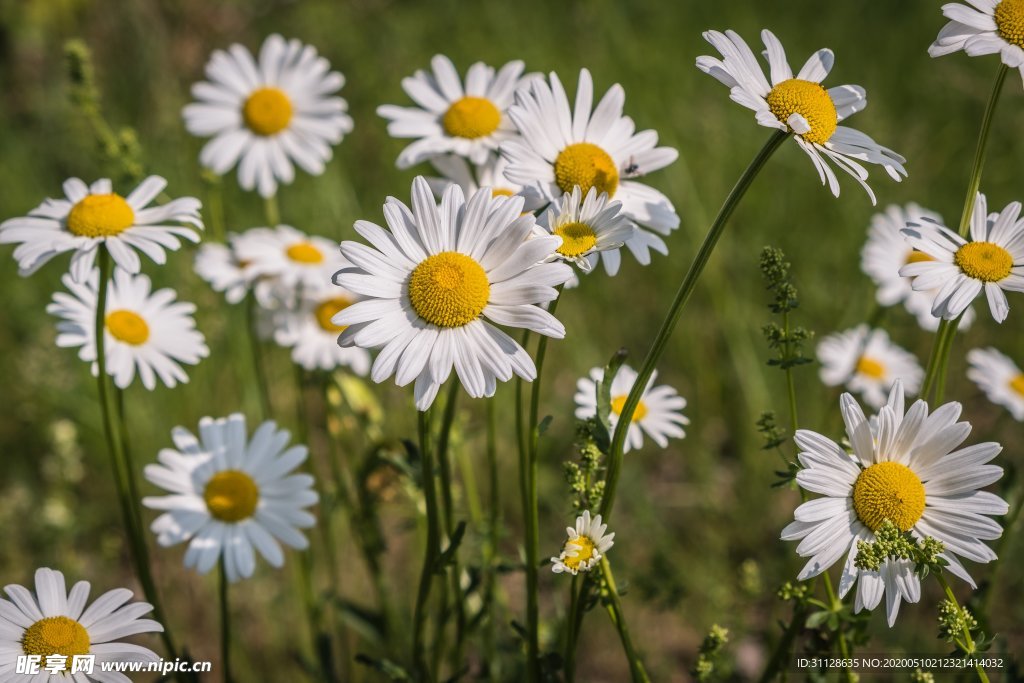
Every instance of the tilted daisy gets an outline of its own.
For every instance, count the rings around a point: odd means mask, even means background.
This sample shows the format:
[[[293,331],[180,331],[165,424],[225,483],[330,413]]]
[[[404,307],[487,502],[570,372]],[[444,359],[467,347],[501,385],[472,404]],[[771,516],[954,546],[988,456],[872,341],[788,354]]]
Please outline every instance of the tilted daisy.
[[[246,232],[244,238],[231,243],[237,260],[245,264],[247,274],[254,280],[258,280],[256,297],[266,306],[268,299],[275,299],[287,306],[292,305],[303,290],[317,290],[330,282],[331,275],[346,264],[339,254],[337,242],[318,236],[311,236],[290,226],[280,225],[273,229],[256,229]]]
[[[867,404],[877,409],[883,405],[889,392],[899,379],[907,391],[915,394],[920,387],[924,373],[915,356],[891,342],[888,333],[883,329],[870,329],[865,323],[849,330],[828,335],[817,345],[817,357],[822,366],[819,373],[821,381],[828,386],[844,386],[852,392],[859,393]]]
[[[1017,421],[1024,421],[1024,373],[1011,358],[991,347],[986,349],[974,349],[968,352],[967,359],[970,366],[967,373],[969,379],[976,383],[992,402],[1005,407]]]
[[[760,125],[794,134],[797,143],[809,156],[818,172],[823,184],[827,183],[835,196],[839,195],[839,183],[826,159],[856,179],[875,203],[874,193],[867,184],[868,172],[858,161],[882,165],[889,176],[898,182],[907,175],[902,156],[876,142],[864,133],[838,124],[867,105],[866,91],[858,85],[842,85],[826,90],[821,84],[832,68],[834,57],[830,49],[822,49],[813,54],[794,77],[782,45],[773,33],[764,29],[761,34],[770,68],[771,82],[767,80],[752,51],[738,34],[730,30],[723,33],[709,30],[702,35],[722,54],[722,59],[706,56],[698,57],[696,66],[730,88],[732,100],[754,111]]]
[[[388,133],[395,138],[416,138],[398,155],[397,166],[403,169],[440,155],[452,153],[465,158],[474,164],[483,164],[499,147],[502,142],[519,136],[507,113],[516,91],[532,79],[535,75],[523,75],[524,63],[518,60],[507,63],[497,70],[478,61],[468,69],[464,86],[450,58],[437,54],[431,61],[432,73],[421,70],[401,81],[403,89],[417,106],[411,107],[385,105],[379,106],[376,113],[389,121]]]
[[[100,179],[90,186],[78,178],[67,179],[63,186],[65,199],[47,199],[25,217],[13,218],[0,223],[0,243],[18,243],[14,255],[22,275],[30,275],[58,254],[72,252],[70,272],[76,282],[83,282],[93,270],[98,247],[105,246],[118,267],[132,274],[140,272],[141,264],[136,250],[143,253],[160,265],[166,262],[166,250],[178,250],[181,238],[194,242],[200,241],[196,229],[204,228],[199,213],[201,204],[198,199],[187,197],[175,199],[158,206],[146,208],[166,187],[166,179],[150,175],[126,197],[114,193],[110,179]]]
[[[197,307],[190,303],[176,301],[176,293],[168,288],[153,291],[150,279],[144,275],[133,275],[116,269],[107,289],[105,320],[105,334],[106,370],[118,387],[127,389],[137,374],[146,389],[153,390],[158,379],[169,388],[188,381],[188,376],[181,365],[194,365],[210,354],[204,336],[196,328],[193,316]],[[98,270],[85,282],[76,282],[67,274],[61,279],[70,293],[56,292],[46,311],[58,318],[56,343],[60,348],[79,347],[79,359],[92,364],[93,375],[97,374],[95,334],[95,315],[97,303]]]
[[[159,656],[148,648],[119,640],[125,637],[143,633],[162,632],[163,626],[154,620],[139,618],[153,610],[149,603],[128,601],[134,596],[131,590],[120,588],[106,592],[89,605],[90,582],[78,581],[68,592],[63,572],[47,568],[38,568],[35,573],[35,593],[17,583],[3,587],[10,600],[0,598],[0,680],[7,682],[28,681],[35,683],[51,683],[99,681],[105,683],[130,683],[130,679],[117,671],[100,671],[105,664],[135,662],[146,663],[159,661]],[[41,673],[31,677],[16,671],[19,656],[39,656]],[[88,656],[94,656],[93,674],[86,674],[80,668]],[[57,673],[48,673],[46,669],[51,662]]]
[[[551,258],[557,258],[573,263],[585,272],[590,272],[600,258],[604,255],[606,270],[611,270],[607,259],[611,251],[617,250],[632,237],[636,229],[635,225],[619,212],[622,208],[620,202],[609,202],[607,195],[592,187],[583,199],[581,189],[577,186],[560,200],[557,206],[552,205],[541,219],[536,232],[541,235],[552,234],[562,237],[562,243]]]
[[[667,385],[653,386],[658,375],[655,371],[651,376],[627,430],[624,452],[643,447],[644,432],[661,448],[667,447],[669,438],[682,438],[686,435],[683,426],[689,424],[689,420],[681,412],[688,402],[673,388]],[[604,372],[602,368],[593,368],[587,377],[578,380],[575,398],[577,419],[593,418],[597,413],[597,384],[602,381]],[[637,379],[637,373],[627,365],[622,365],[613,379],[611,387],[611,413],[608,417],[610,425],[614,429],[630,392]]]
[[[388,198],[383,210],[390,231],[367,221],[357,221],[354,229],[373,246],[345,240],[340,249],[355,266],[338,271],[334,283],[365,298],[336,314],[332,323],[348,327],[340,335],[339,344],[367,348],[383,347],[373,365],[370,378],[379,383],[394,374],[399,387],[415,381],[414,394],[417,407],[426,411],[454,367],[459,380],[472,397],[492,396],[498,380],[507,381],[515,374],[531,382],[537,371],[525,349],[493,324],[523,328],[555,338],[564,338],[564,326],[539,305],[557,298],[556,286],[568,280],[573,270],[564,263],[541,263],[561,245],[561,238],[554,236],[526,239],[536,225],[532,214],[522,215],[523,198],[496,196],[483,189],[466,201],[461,188],[453,184],[445,192],[438,207],[425,179],[417,176],[412,183],[412,210],[395,198]]]
[[[370,367],[370,355],[367,350],[357,347],[343,347],[338,344],[339,335],[345,330],[345,326],[335,324],[332,319],[340,312],[357,301],[358,297],[328,282],[317,289],[306,292],[297,306],[276,311],[274,315],[274,339],[276,343],[291,350],[291,357],[295,363],[308,370],[333,370],[344,365],[360,376],[368,375]]]
[[[257,189],[264,198],[275,195],[279,183],[290,184],[294,178],[294,163],[311,175],[320,175],[332,155],[332,148],[354,127],[344,99],[334,95],[346,81],[312,46],[274,34],[264,40],[257,61],[245,47],[235,43],[227,51],[215,50],[206,66],[207,81],[194,84],[191,91],[197,101],[182,110],[186,127],[193,135],[212,138],[200,152],[201,165],[222,176],[237,163],[239,184],[246,190]]]
[[[622,204],[621,213],[639,227],[625,244],[640,263],[650,264],[650,248],[666,255],[667,247],[659,235],[666,235],[679,226],[679,218],[666,195],[634,179],[667,166],[679,156],[675,149],[657,146],[658,136],[654,130],[636,132],[633,120],[623,114],[625,95],[621,85],[613,85],[592,111],[593,83],[589,71],[581,69],[573,109],[556,74],[550,74],[550,84],[541,78],[517,93],[515,105],[510,108],[509,115],[519,128],[522,137],[502,145],[502,153],[509,162],[505,177],[538,193],[545,202],[555,202],[578,186],[584,196],[593,188]],[[605,265],[611,275],[617,272],[620,260],[619,251],[605,253]]]
[[[1011,202],[1001,212],[988,214],[986,196],[979,192],[976,199],[970,221],[970,242],[944,226],[924,221],[910,225],[902,231],[911,246],[931,256],[933,260],[907,264],[900,271],[901,275],[914,277],[913,286],[914,290],[938,290],[931,309],[934,315],[947,319],[957,318],[984,289],[993,318],[1000,323],[1008,316],[1009,306],[1003,290],[1024,291],[1024,220],[1020,220],[1021,202]]]
[[[935,41],[928,50],[930,56],[938,57],[962,50],[972,57],[990,54],[999,54],[1002,62],[1010,68],[1019,69],[1024,78],[1024,0],[968,0],[968,4],[948,3],[942,6],[943,15],[950,20],[941,30]]]
[[[601,514],[592,518],[589,509],[577,517],[575,527],[566,527],[568,538],[559,556],[550,558],[553,573],[570,573],[575,576],[580,572],[587,572],[596,565],[614,544],[614,533],[606,534],[607,525],[602,523]]]
[[[799,574],[800,581],[818,575],[846,556],[838,589],[841,598],[858,582],[854,611],[876,608],[884,595],[889,626],[894,624],[901,601],[918,602],[922,590],[911,560],[886,559],[877,572],[856,568],[857,541],[871,541],[885,520],[918,538],[932,537],[942,542],[948,571],[977,587],[957,556],[983,563],[996,559],[996,555],[983,541],[999,538],[1003,529],[988,517],[1006,514],[1008,504],[996,495],[979,490],[1001,478],[1002,468],[988,463],[1002,450],[998,443],[983,443],[958,449],[972,429],[968,422],[957,422],[962,409],[958,403],[946,403],[930,413],[928,404],[919,399],[905,413],[903,387],[897,382],[878,416],[878,434],[874,439],[868,419],[850,394],[842,395],[840,405],[853,452],[852,456],[829,438],[813,431],[799,430],[795,435],[802,470],[797,473],[796,482],[805,490],[823,495],[797,507],[794,521],[782,531],[782,540],[801,540],[796,553],[810,558]]]
[[[171,494],[143,498],[143,504],[152,509],[165,511],[150,525],[160,545],[166,547],[188,541],[183,565],[202,574],[208,573],[222,557],[228,578],[232,582],[252,576],[255,568],[255,550],[274,567],[283,567],[284,558],[280,542],[297,549],[308,548],[308,541],[300,529],[312,527],[316,519],[305,509],[317,503],[312,475],[292,472],[307,458],[307,448],[302,445],[288,447],[289,431],[278,429],[273,421],[263,422],[249,438],[244,415],[237,413],[225,418],[204,417],[200,422],[198,437],[181,426],[171,432],[176,449],[162,449],[158,455],[159,464],[146,465],[144,472],[147,480]]]

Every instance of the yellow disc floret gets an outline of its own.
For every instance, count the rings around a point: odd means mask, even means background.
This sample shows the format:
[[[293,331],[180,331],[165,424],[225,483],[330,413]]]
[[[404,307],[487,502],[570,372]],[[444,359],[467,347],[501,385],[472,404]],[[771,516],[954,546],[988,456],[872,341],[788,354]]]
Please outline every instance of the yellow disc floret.
[[[558,253],[571,258],[577,257],[587,253],[596,245],[596,233],[590,225],[578,221],[557,226],[554,230],[554,234],[562,237],[562,245],[557,249]]]
[[[303,241],[294,244],[288,247],[286,251],[288,258],[299,263],[312,264],[317,264],[323,262],[324,258],[323,252],[311,242]]]
[[[621,396],[613,397],[611,401],[611,409],[616,416],[621,415],[624,406],[627,399],[626,394]],[[640,400],[632,416],[632,422],[638,422],[646,416],[647,412],[647,408],[643,400]]]
[[[243,117],[248,128],[258,135],[269,136],[276,134],[288,127],[293,115],[293,105],[288,96],[280,89],[273,87],[262,87],[252,92],[245,102],[243,109]]]
[[[610,197],[614,195],[619,183],[619,172],[611,156],[600,147],[591,143],[582,142],[571,144],[563,149],[556,158],[554,167],[556,183],[563,192],[571,193],[576,186],[580,187],[582,196],[586,196],[591,188],[595,187],[599,193],[606,193]]]
[[[150,332],[148,324],[142,317],[132,311],[121,309],[108,313],[105,319],[106,330],[116,339],[127,344],[138,346],[143,344],[148,340]]]
[[[501,112],[489,99],[471,96],[466,96],[453,103],[442,117],[442,125],[447,134],[451,136],[472,139],[483,137],[491,134],[499,127],[501,120]]]
[[[496,187],[492,189],[492,197],[507,196],[513,196],[517,193],[511,189]]]
[[[921,481],[912,470],[904,465],[893,462],[882,462],[870,466],[861,472],[853,487],[853,500],[854,508],[859,518],[870,530],[876,531],[887,518],[902,531],[909,531],[922,515],[925,508],[925,489]]]
[[[789,117],[794,113],[802,116],[808,123],[810,130],[800,136],[809,142],[823,144],[829,140],[836,131],[838,120],[837,112],[833,101],[827,92],[820,84],[800,79],[789,79],[778,84],[770,91],[766,98],[769,108],[779,121],[788,125]]]
[[[936,260],[931,256],[923,251],[913,250],[906,256],[905,264],[908,264],[924,262],[930,262]]]
[[[1024,374],[1019,374],[1012,379],[1009,383],[1010,389],[1015,392],[1020,396],[1024,397]]]
[[[77,655],[87,655],[90,651],[90,638],[87,630],[78,622],[65,616],[46,617],[34,623],[25,630],[21,640],[22,649],[25,655],[33,655],[42,657],[44,662],[47,657],[53,655],[60,655],[70,659]]]
[[[68,215],[66,223],[68,230],[76,235],[97,238],[117,235],[134,224],[135,216],[132,207],[117,193],[88,195],[74,205]]]
[[[995,6],[994,17],[999,36],[1012,45],[1024,48],[1024,0],[1003,0]]]
[[[1012,256],[1005,248],[990,242],[969,242],[958,249],[954,256],[954,262],[965,275],[983,282],[997,282],[1003,280],[1009,275],[1014,264]]]
[[[566,544],[563,550],[567,553],[571,553],[575,550],[575,557],[567,555],[561,558],[562,563],[571,570],[578,571],[581,565],[589,562],[594,556],[596,548],[592,539],[586,535],[581,535],[574,539],[570,539]]]
[[[877,360],[863,355],[858,361],[856,368],[858,373],[866,376],[872,379],[878,380],[883,379],[886,375],[886,370],[884,364]]]
[[[349,306],[353,303],[349,298],[343,296],[339,296],[321,302],[314,308],[314,313],[318,323],[322,329],[328,332],[339,333],[344,330],[347,326],[333,324],[332,319],[335,315]]]
[[[251,517],[255,511],[259,500],[259,488],[250,475],[239,470],[224,470],[214,474],[206,484],[203,495],[210,514],[217,519],[231,523],[240,521]]]
[[[437,326],[449,328],[463,326],[478,318],[487,304],[490,296],[490,285],[488,277],[482,266],[469,256],[456,252],[447,251],[430,256],[419,264],[411,273],[408,284],[409,299],[413,308],[421,318]]]

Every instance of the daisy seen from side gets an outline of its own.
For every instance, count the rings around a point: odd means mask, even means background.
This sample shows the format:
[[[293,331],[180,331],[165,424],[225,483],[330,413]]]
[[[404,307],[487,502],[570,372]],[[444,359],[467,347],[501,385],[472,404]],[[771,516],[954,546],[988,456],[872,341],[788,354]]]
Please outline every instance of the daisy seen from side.
[[[1017,421],[1024,422],[1024,374],[1016,363],[1008,356],[991,347],[984,349],[973,349],[966,354],[969,365],[967,375],[986,395],[990,401],[1006,408]]]
[[[998,53],[1003,64],[1013,69],[1018,69],[1024,79],[1024,0],[968,0],[966,4],[953,2],[942,5],[943,15],[950,20],[941,30],[927,52],[933,57],[944,56],[961,50],[973,57]]]

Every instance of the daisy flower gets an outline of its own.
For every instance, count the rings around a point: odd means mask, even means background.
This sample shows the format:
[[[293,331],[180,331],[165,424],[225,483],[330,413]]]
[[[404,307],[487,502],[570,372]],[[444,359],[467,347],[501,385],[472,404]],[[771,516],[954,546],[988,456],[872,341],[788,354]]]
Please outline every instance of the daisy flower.
[[[403,169],[442,154],[456,154],[479,166],[497,151],[501,143],[518,135],[507,113],[516,91],[533,79],[534,75],[523,75],[524,65],[522,61],[509,62],[496,72],[494,68],[478,62],[469,67],[464,86],[451,60],[442,54],[431,59],[432,73],[421,70],[402,80],[402,88],[417,106],[409,107],[383,105],[377,108],[377,114],[388,120],[388,133],[395,138],[415,138],[398,156],[397,167]]]
[[[307,448],[301,444],[286,449],[290,436],[288,431],[278,429],[273,421],[265,421],[248,438],[245,417],[237,413],[225,418],[204,417],[200,422],[198,437],[181,426],[171,432],[176,449],[162,449],[158,456],[159,464],[146,465],[144,472],[147,479],[172,495],[143,498],[143,505],[164,512],[150,525],[160,545],[166,547],[189,541],[183,564],[202,574],[209,572],[222,557],[228,578],[232,582],[252,576],[255,566],[255,550],[274,567],[283,567],[284,557],[279,541],[293,548],[305,549],[309,542],[299,529],[312,527],[316,520],[306,509],[318,501],[312,475],[292,472],[307,458]]]
[[[226,51],[216,50],[205,67],[208,80],[194,84],[191,91],[197,101],[184,107],[183,114],[186,127],[193,135],[212,138],[200,152],[200,164],[222,176],[237,163],[239,184],[247,191],[256,188],[263,197],[274,196],[279,183],[290,184],[294,178],[294,163],[311,175],[320,175],[332,155],[332,149],[353,127],[345,99],[332,95],[343,87],[345,80],[312,46],[274,34],[264,40],[257,61],[245,47],[236,43]]]
[[[365,349],[357,347],[343,347],[338,344],[339,336],[346,328],[333,322],[333,318],[340,312],[357,301],[357,297],[341,288],[327,284],[305,294],[297,306],[276,312],[274,338],[277,344],[291,349],[291,357],[294,362],[307,370],[321,370],[330,371],[342,366],[349,367],[356,375],[365,376],[370,372],[370,355]]]
[[[822,49],[813,54],[794,77],[781,43],[772,32],[763,29],[761,36],[766,48],[765,55],[770,66],[771,83],[767,80],[752,51],[739,35],[730,30],[724,34],[717,31],[707,31],[702,35],[722,54],[722,59],[708,56],[698,57],[696,66],[731,89],[731,99],[755,112],[757,124],[793,134],[797,143],[811,158],[823,184],[827,183],[835,196],[839,195],[838,179],[826,159],[856,179],[875,203],[874,193],[866,182],[869,173],[859,162],[878,164],[897,182],[907,175],[904,158],[859,131],[839,124],[848,117],[866,108],[866,91],[857,85],[842,85],[826,90],[821,84],[832,68],[834,57],[830,49]]]
[[[412,210],[395,198],[389,198],[383,208],[389,231],[367,221],[357,221],[354,229],[373,246],[345,240],[340,251],[354,266],[340,270],[333,279],[337,285],[366,298],[337,313],[332,323],[347,327],[339,337],[340,345],[382,349],[372,366],[371,378],[378,383],[394,374],[399,387],[415,381],[414,395],[418,410],[427,410],[454,367],[460,382],[472,397],[492,396],[498,380],[507,381],[515,374],[531,382],[537,373],[533,361],[521,346],[493,324],[523,328],[555,338],[564,338],[564,326],[539,305],[556,299],[555,286],[567,281],[573,270],[564,263],[541,263],[561,245],[561,237],[551,236],[526,240],[536,225],[532,214],[522,215],[523,197],[493,196],[489,190],[478,191],[467,202],[460,187],[452,185],[445,192],[438,207],[425,179],[417,176],[412,183]]]
[[[87,606],[91,587],[88,581],[78,581],[67,591],[64,575],[60,571],[40,567],[35,573],[35,595],[25,586],[10,584],[3,588],[10,600],[0,598],[0,681],[30,680],[36,683],[50,683],[98,681],[109,683],[129,683],[129,677],[115,671],[100,673],[101,665],[134,662],[146,663],[159,661],[158,655],[148,648],[118,640],[128,636],[165,630],[157,621],[139,618],[153,609],[149,603],[129,602],[134,593],[126,588],[111,589]],[[39,656],[41,672],[30,678],[16,671],[19,656]],[[94,656],[95,676],[80,671],[71,674],[78,658]],[[46,673],[51,663],[58,673]]]
[[[226,301],[231,304],[236,304],[243,300],[249,290],[251,278],[247,273],[246,264],[241,263],[230,246],[213,242],[205,242],[198,248],[194,262],[194,271],[216,291],[224,293]],[[236,235],[228,234],[229,245]]]
[[[261,303],[276,299],[290,307],[303,290],[318,290],[329,282],[333,273],[346,264],[339,254],[337,242],[322,237],[312,236],[286,225],[280,225],[271,230],[263,228],[248,231],[243,239],[236,240],[232,245],[237,261],[244,263],[247,275],[258,282],[257,290],[266,289],[266,293],[256,292]]]
[[[631,238],[636,229],[633,223],[620,213],[622,206],[619,202],[609,202],[607,195],[603,193],[599,195],[596,188],[591,187],[584,200],[581,189],[577,186],[562,198],[557,207],[548,209],[534,234],[542,235],[553,234],[562,238],[562,243],[551,258],[564,260],[573,263],[584,272],[590,272],[602,254],[607,254],[609,250],[617,250]]]
[[[478,190],[485,187],[490,188],[494,196],[520,195],[524,197],[524,211],[534,211],[544,206],[546,202],[528,188],[507,179],[504,172],[508,162],[502,156],[490,155],[484,163],[477,165],[471,164],[461,157],[454,155],[443,155],[430,159],[430,163],[442,177],[426,177],[427,181],[438,200],[450,184],[456,184],[462,189],[465,196],[472,196]]]
[[[887,332],[882,329],[870,329],[865,323],[849,330],[828,335],[817,345],[817,357],[822,366],[819,373],[821,381],[828,386],[845,386],[849,391],[860,393],[866,403],[877,409],[883,405],[889,392],[896,382],[901,380],[907,391],[914,394],[920,388],[924,373],[914,355],[892,343]]]
[[[559,556],[550,558],[553,573],[570,573],[575,576],[580,572],[586,572],[595,566],[613,545],[614,533],[606,534],[607,525],[602,523],[601,514],[592,518],[589,510],[577,517],[575,527],[566,527],[568,538]]]
[[[1020,0],[968,0],[968,4],[948,3],[942,6],[943,15],[950,20],[942,29],[928,51],[930,56],[938,57],[962,50],[972,57],[998,53],[1004,65],[1019,70],[1024,78],[1024,2]]]
[[[968,378],[975,382],[992,402],[1006,407],[1016,421],[1024,421],[1024,374],[1011,358],[990,347],[986,349],[974,349],[968,352],[967,357],[969,365]]]
[[[145,254],[160,265],[166,262],[165,250],[178,250],[181,238],[198,243],[199,237],[195,230],[204,228],[199,213],[201,204],[198,199],[187,197],[175,199],[159,206],[146,208],[166,187],[166,180],[158,176],[149,176],[126,197],[114,193],[110,179],[100,179],[90,186],[78,178],[67,179],[62,187],[66,198],[45,200],[25,217],[9,219],[0,224],[0,243],[18,243],[14,253],[21,275],[30,275],[58,254],[71,251],[70,273],[76,282],[84,281],[93,269],[98,247],[105,246],[118,267],[132,274],[140,272],[141,264],[136,250]]]
[[[509,163],[505,173],[507,178],[538,193],[546,203],[555,202],[578,186],[584,196],[593,188],[622,204],[621,213],[639,227],[625,244],[642,265],[650,264],[650,248],[667,255],[667,246],[658,234],[666,235],[679,226],[679,218],[667,197],[653,188],[633,179],[667,166],[676,160],[678,153],[674,148],[657,147],[658,135],[653,129],[636,133],[632,119],[623,115],[625,95],[621,85],[613,85],[592,111],[593,85],[590,72],[583,68],[580,73],[574,105],[571,109],[564,89],[556,74],[550,74],[550,83],[540,78],[518,93],[509,115],[519,128],[522,138],[503,143],[501,151]],[[609,251],[603,255],[608,273],[614,276],[620,264],[619,251]]]
[[[1000,323],[1008,316],[1009,306],[1003,290],[1024,291],[1024,220],[1020,220],[1021,202],[1011,202],[999,213],[988,214],[986,196],[979,192],[976,199],[970,221],[970,242],[944,226],[924,221],[910,225],[901,231],[912,247],[931,256],[933,260],[907,264],[900,269],[900,275],[915,277],[912,287],[916,290],[939,290],[933,301],[933,315],[954,320],[984,290],[993,318]]]
[[[854,611],[874,609],[885,595],[888,624],[893,626],[902,600],[917,602],[922,592],[912,561],[887,558],[876,572],[856,568],[857,540],[870,541],[886,519],[917,538],[932,537],[944,543],[948,571],[977,587],[957,556],[983,563],[996,559],[996,555],[983,541],[999,538],[1003,529],[988,517],[1007,514],[1007,503],[994,494],[978,490],[1000,479],[1003,468],[988,464],[1002,449],[998,443],[983,443],[956,450],[972,431],[969,422],[957,422],[962,408],[957,402],[945,404],[930,413],[928,403],[918,399],[905,414],[903,387],[898,381],[878,414],[878,437],[873,439],[868,419],[850,394],[842,395],[840,405],[853,455],[825,436],[809,430],[798,430],[795,436],[802,468],[795,478],[803,489],[823,496],[804,503],[795,510],[795,520],[782,531],[782,540],[801,540],[796,553],[810,558],[798,576],[801,581],[816,576],[846,556],[839,585],[840,599],[858,582]]]
[[[658,372],[653,372],[627,430],[624,452],[643,447],[644,432],[661,448],[667,447],[669,438],[683,438],[685,434],[683,426],[689,424],[689,419],[680,412],[688,403],[674,388],[666,385],[654,387]],[[592,368],[588,377],[578,379],[575,397],[576,408],[575,415],[578,419],[587,419],[597,415],[597,384],[603,380],[603,368]],[[620,413],[637,378],[637,373],[627,365],[622,365],[614,377],[611,387],[611,413],[608,418],[613,431],[617,424]]]
[[[176,301],[176,293],[167,287],[153,292],[150,279],[144,275],[133,275],[118,269],[109,282],[104,323],[106,363],[107,372],[119,388],[127,388],[138,374],[146,390],[154,390],[157,379],[170,388],[189,381],[183,365],[194,365],[210,354],[204,336],[196,329],[193,315],[197,307],[190,303]],[[99,272],[95,270],[86,282],[76,282],[66,273],[61,280],[70,293],[56,292],[46,311],[58,318],[56,343],[60,348],[79,347],[79,359],[92,364],[92,373],[97,374],[95,334],[95,321]]]

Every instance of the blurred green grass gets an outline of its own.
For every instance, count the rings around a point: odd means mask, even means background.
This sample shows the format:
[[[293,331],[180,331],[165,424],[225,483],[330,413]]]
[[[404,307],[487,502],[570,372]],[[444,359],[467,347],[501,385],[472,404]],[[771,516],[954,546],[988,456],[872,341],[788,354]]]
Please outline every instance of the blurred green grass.
[[[670,254],[644,269],[628,258],[617,278],[590,277],[559,306],[568,338],[550,346],[543,410],[556,418],[542,445],[542,553],[556,550],[569,510],[560,472],[570,450],[574,380],[624,345],[638,364],[707,225],[739,173],[769,134],[717,82],[694,69],[694,58],[711,52],[699,32],[733,27],[758,50],[758,30],[767,26],[780,37],[796,67],[816,48],[830,46],[838,57],[828,84],[857,83],[868,89],[869,107],[849,122],[908,158],[909,180],[897,185],[872,168],[879,205],[916,201],[955,221],[959,216],[980,116],[997,69],[997,58],[927,57],[926,48],[943,23],[938,3],[792,0],[786,3],[538,2],[495,3],[307,0],[248,2],[51,0],[0,5],[0,218],[23,214],[75,174],[89,180],[104,175],[87,132],[67,102],[61,57],[64,40],[80,36],[93,48],[109,121],[138,130],[147,170],[168,177],[170,194],[206,197],[196,163],[201,142],[186,135],[179,115],[210,51],[238,41],[253,49],[272,31],[313,43],[342,73],[355,127],[321,178],[300,177],[279,195],[284,221],[312,233],[351,239],[356,218],[380,221],[384,196],[407,197],[412,174],[393,168],[402,141],[389,139],[374,110],[379,103],[407,103],[399,81],[442,51],[462,70],[478,59],[494,65],[518,57],[535,71],[556,71],[572,89],[580,66],[591,69],[599,92],[618,81],[627,90],[626,113],[681,151],[680,161],[648,179],[674,200],[683,226],[669,238]],[[761,246],[770,243],[785,249],[803,299],[796,321],[821,335],[862,322],[872,308],[872,288],[859,269],[859,253],[873,208],[856,184],[841,177],[842,197],[833,199],[802,152],[788,144],[775,156],[738,209],[662,361],[659,376],[688,397],[689,435],[663,452],[650,447],[628,456],[613,525],[617,571],[630,588],[627,604],[655,680],[684,680],[702,633],[715,621],[734,629],[733,651],[756,661],[764,633],[788,613],[772,598],[775,587],[801,566],[792,546],[776,540],[799,498],[792,492],[769,489],[776,456],[761,451],[752,423],[763,408],[785,412],[781,376],[763,365],[767,353],[758,328],[770,318],[756,262]],[[0,415],[4,475],[0,478],[0,578],[25,584],[36,566],[51,565],[108,587],[130,579],[114,510],[93,383],[73,353],[55,348],[53,320],[43,312],[67,262],[61,257],[31,279],[20,279],[7,247],[0,256],[0,367],[7,407]],[[214,353],[181,389],[127,392],[137,461],[149,462],[169,441],[170,427],[255,405],[246,373],[245,321],[191,273],[191,253],[178,253],[163,270],[146,264],[147,273],[201,307],[197,317]],[[1020,427],[987,402],[964,377],[966,348],[992,344],[1024,361],[1020,321],[1024,303],[1011,295],[1011,317],[1000,328],[986,314],[956,341],[948,396],[964,402],[977,439],[1002,441],[1004,468],[1022,463]],[[265,569],[238,590],[254,672],[289,672],[289,625],[297,619],[288,588],[296,557],[282,573]],[[982,189],[995,207],[1022,197],[1023,117],[1020,79],[1011,72],[995,121]],[[158,577],[174,600],[169,609],[198,655],[214,658],[212,586],[180,569],[181,548],[159,552]],[[905,607],[892,633],[875,616],[873,652],[943,652],[933,635],[936,592],[929,586],[921,605]],[[580,671],[591,680],[614,680],[623,667],[611,629],[596,612],[584,633]],[[1010,598],[1024,587],[1018,572],[1003,570],[991,624],[1018,653],[1024,648],[1024,605]],[[417,557],[410,506],[400,501],[388,508],[393,585],[403,585]],[[820,387],[814,368],[797,373],[802,425],[834,430],[837,392]],[[262,205],[227,176],[223,184],[229,231],[262,224]],[[885,320],[896,342],[926,359],[932,340],[903,311],[893,309]],[[384,384],[391,437],[412,434],[404,393]],[[503,550],[517,556],[517,493],[511,485],[501,493],[510,527]],[[565,583],[543,575],[544,613],[553,616],[563,610]],[[282,353],[272,383],[283,407],[295,396]],[[465,447],[479,451],[482,409],[466,409]],[[508,580],[511,615],[519,616],[518,583]],[[514,451],[503,447],[508,482],[514,482]],[[756,562],[761,584],[750,581],[742,563]],[[1024,554],[1020,542],[1010,545],[1018,562]],[[354,568],[355,587],[367,580]]]

